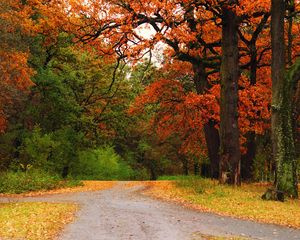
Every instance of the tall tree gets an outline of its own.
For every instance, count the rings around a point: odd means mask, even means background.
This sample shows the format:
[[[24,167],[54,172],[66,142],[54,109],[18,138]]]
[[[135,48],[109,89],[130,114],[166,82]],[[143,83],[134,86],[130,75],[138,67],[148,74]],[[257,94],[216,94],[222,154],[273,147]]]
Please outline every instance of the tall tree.
[[[238,18],[233,7],[236,1],[228,1],[231,3],[222,7],[223,14],[222,15],[222,53],[221,76],[221,83],[220,126],[221,153],[220,166],[220,182],[225,183],[227,182],[234,185],[240,185],[241,181],[240,176],[240,164],[241,156],[239,140],[238,115],[238,82],[240,74],[239,65],[238,34]]]
[[[292,97],[293,81],[299,77],[298,75],[299,63],[295,63],[294,68],[290,69],[290,74],[286,74],[286,59],[284,31],[285,13],[286,11],[285,0],[272,0],[271,13],[271,30],[272,52],[272,115],[271,120],[273,155],[275,159],[277,168],[275,186],[278,193],[276,197],[279,198],[279,192],[283,192],[293,197],[298,197],[297,182],[297,165],[295,153],[295,147],[293,135],[292,118]]]

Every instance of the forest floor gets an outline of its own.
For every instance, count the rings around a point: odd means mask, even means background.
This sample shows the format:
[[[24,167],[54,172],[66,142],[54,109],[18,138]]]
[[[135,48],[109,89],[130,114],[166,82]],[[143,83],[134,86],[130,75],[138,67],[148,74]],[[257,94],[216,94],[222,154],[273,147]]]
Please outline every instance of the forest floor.
[[[8,202],[16,204],[21,204],[21,202],[33,202],[33,204],[43,202],[65,204],[79,204],[80,208],[75,217],[75,221],[67,226],[64,230],[57,238],[61,240],[130,240],[177,240],[196,240],[203,239],[208,240],[239,239],[265,239],[300,240],[300,230],[269,224],[258,223],[253,221],[237,219],[230,217],[221,216],[216,214],[198,211],[170,202],[158,200],[148,196],[149,194],[154,195],[157,189],[153,188],[149,182],[120,182],[116,184],[109,184],[101,191],[75,192],[51,194],[39,196],[19,197],[0,197],[0,203]],[[160,189],[168,190],[161,186]],[[27,238],[30,239],[39,239],[37,238]]]

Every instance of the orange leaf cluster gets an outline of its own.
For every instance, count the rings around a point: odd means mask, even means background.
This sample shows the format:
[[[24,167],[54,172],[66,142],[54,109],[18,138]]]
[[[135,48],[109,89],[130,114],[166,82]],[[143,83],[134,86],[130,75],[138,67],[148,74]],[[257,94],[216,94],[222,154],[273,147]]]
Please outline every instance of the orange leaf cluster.
[[[136,114],[147,113],[150,106],[150,113],[153,114],[150,123],[151,129],[154,129],[161,139],[166,139],[175,134],[179,136],[182,141],[182,146],[181,151],[186,154],[191,153],[196,156],[205,152],[206,150],[205,140],[203,134],[203,127],[209,120],[217,123],[216,128],[218,128],[220,109],[219,103],[220,99],[220,84],[215,85],[205,94],[200,95],[193,92],[185,92],[182,85],[179,81],[162,79],[150,84],[141,95],[137,97],[133,105],[128,112],[131,114]],[[241,134],[240,138],[243,151],[247,150],[242,146],[246,141],[245,135],[250,132],[254,132],[257,134],[264,134],[266,130],[270,128],[270,107],[271,91],[268,85],[262,83],[251,86],[246,78],[241,78],[241,86],[244,86],[239,92],[239,125],[241,130]]]
[[[154,114],[151,123],[151,128],[155,130],[159,137],[163,140],[175,134],[179,136],[182,141],[182,146],[180,150],[186,154],[191,153],[194,155],[198,155],[206,151],[203,133],[203,125],[212,119],[218,122],[219,120],[219,107],[216,96],[210,93],[199,95],[191,92],[186,94],[179,80],[178,81],[162,79],[155,82],[146,88],[145,92],[136,99],[135,104],[131,107],[130,112],[132,114],[137,114],[146,111],[148,105],[154,106],[156,114]]]

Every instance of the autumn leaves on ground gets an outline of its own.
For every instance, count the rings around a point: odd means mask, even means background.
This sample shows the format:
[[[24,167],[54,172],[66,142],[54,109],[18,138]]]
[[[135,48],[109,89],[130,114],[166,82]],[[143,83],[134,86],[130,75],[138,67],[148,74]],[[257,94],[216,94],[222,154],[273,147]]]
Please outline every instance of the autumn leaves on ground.
[[[228,186],[219,185],[216,181],[212,181],[207,179],[199,179],[191,177],[192,178],[186,178],[176,181],[164,181],[141,183],[149,187],[145,192],[145,194],[163,200],[175,202],[196,210],[211,212],[226,216],[231,216],[266,223],[272,223],[296,228],[300,228],[300,200],[290,200],[284,203],[278,202],[267,202],[261,199],[261,197],[265,190],[266,185],[252,184],[246,184],[239,188],[235,188]]]
[[[78,210],[78,206],[76,204],[46,203],[8,203],[4,204],[0,204],[0,239],[17,239],[40,240],[44,239],[50,240],[55,238],[59,232],[63,229],[64,225],[69,223],[74,220],[74,213]]]
[[[39,202],[35,203],[19,203],[16,199],[9,203],[0,203],[0,239],[18,239],[39,240],[43,239],[48,240],[55,239],[64,226],[65,225],[74,221],[76,212],[81,207],[74,203],[44,203]],[[0,198],[22,198],[48,195],[52,194],[69,193],[92,191],[99,191],[111,188],[116,184],[116,182],[110,181],[83,181],[83,183],[78,186],[66,188],[61,188],[45,191],[47,190],[41,191],[28,192],[21,194],[0,194]],[[16,201],[18,203],[12,203]]]
[[[231,216],[266,223],[271,223],[294,228],[300,228],[300,204],[299,200],[289,200],[283,203],[279,202],[267,202],[262,200],[261,196],[267,186],[264,184],[246,184],[239,188],[235,188],[228,186],[223,186],[214,181],[195,177],[176,177],[176,180],[144,181],[136,181],[126,182],[124,188],[131,188],[137,186],[144,186],[141,194],[160,200],[172,202],[198,211],[210,212],[225,216]],[[62,230],[66,224],[70,223],[75,220],[75,213],[81,207],[76,204],[70,203],[20,203],[10,203],[0,204],[0,238],[9,239],[16,239],[20,238],[36,240],[43,239],[55,239]],[[40,196],[52,194],[106,190],[115,186],[119,182],[107,181],[84,181],[83,186],[40,192],[34,192],[18,195],[12,195],[2,194],[0,197],[16,197],[23,198],[31,196]]]
[[[41,202],[31,203],[27,202],[19,203],[14,199],[11,203],[0,203],[0,239],[10,239],[47,240],[51,240],[56,238],[59,232],[63,229],[65,225],[75,220],[75,213],[79,210],[80,206],[74,203],[49,203]],[[44,191],[30,192],[22,194],[0,194],[0,198],[21,198],[47,195],[51,194],[68,193],[91,191],[98,191],[108,189],[114,186],[117,182],[107,181],[103,182],[97,181],[84,181],[82,185],[77,187],[56,189],[48,191]]]

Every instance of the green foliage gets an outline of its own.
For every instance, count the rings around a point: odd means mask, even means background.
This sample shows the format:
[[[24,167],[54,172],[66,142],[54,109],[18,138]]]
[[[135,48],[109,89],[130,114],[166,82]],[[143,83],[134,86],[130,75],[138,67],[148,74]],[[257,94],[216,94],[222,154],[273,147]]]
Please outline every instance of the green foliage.
[[[34,96],[38,99],[38,103],[33,102],[28,106],[27,111],[28,116],[32,119],[34,124],[37,125],[37,124],[44,130],[49,132],[57,130],[67,125],[74,125],[79,119],[81,109],[76,102],[73,96],[70,88],[63,82],[64,78],[55,73],[53,69],[49,67],[49,68],[39,70],[38,74],[33,79],[36,85],[32,88],[32,92]]]
[[[22,172],[21,171],[15,172],[6,172],[0,174],[0,193],[22,193],[31,191],[48,190],[55,189],[63,187],[69,187],[79,185],[81,182],[72,180],[68,181],[64,181],[56,175],[50,174],[47,172],[39,170],[30,170]]]
[[[83,135],[79,132],[73,131],[75,130],[71,128],[67,128],[52,132],[48,134],[42,132],[40,127],[35,127],[32,132],[28,132],[22,140],[22,144],[17,150],[19,156],[11,162],[10,169],[15,170],[27,170],[28,168],[41,169],[48,171],[54,172],[58,174],[62,174],[62,170],[65,166],[69,166],[73,162],[77,161],[78,156],[78,151],[84,147],[84,139]]]
[[[269,154],[265,152],[259,151],[256,154],[254,161],[253,170],[253,176],[255,181],[261,182],[272,181],[274,177],[272,172],[271,169],[272,162],[270,162],[269,158]]]
[[[47,39],[42,34],[30,40],[30,56],[29,63],[36,73],[32,78],[34,84],[28,92],[22,98],[18,97],[22,103],[16,110],[16,114],[11,116],[10,125],[7,132],[0,136],[0,166],[2,171],[8,170],[15,171],[41,170],[63,176],[72,174],[78,179],[127,179],[142,180],[155,179],[162,174],[177,174],[181,172],[181,163],[178,157],[178,140],[171,140],[162,144],[155,134],[149,133],[147,124],[151,117],[147,111],[139,116],[128,116],[128,108],[137,95],[141,93],[145,87],[157,79],[163,76],[163,72],[147,61],[139,63],[135,68],[122,63],[116,73],[114,85],[109,89],[112,79],[115,64],[109,63],[93,49],[87,51],[74,47],[71,36],[65,33],[60,33],[56,41],[44,43]],[[108,145],[113,147],[102,147]]]
[[[130,179],[134,177],[134,173],[130,166],[125,163],[120,156],[116,154],[113,148],[108,146],[102,148],[87,150],[79,152],[79,159],[78,163],[74,164],[72,168],[72,174],[75,178],[85,180],[126,180]]]
[[[51,136],[47,134],[42,134],[40,128],[36,127],[29,136],[28,136],[23,139],[23,143],[21,147],[20,148],[20,154],[22,161],[20,164],[22,164],[24,169],[27,166],[33,166],[36,168],[40,168],[44,167],[48,165],[49,159],[51,156],[52,150],[58,145],[51,138]]]
[[[143,140],[138,143],[138,148],[137,148],[142,154],[146,152],[151,150],[151,146],[147,141]]]
[[[77,132],[73,129],[69,127],[66,127],[68,128],[58,130],[58,131],[52,133],[52,138],[57,144],[55,148],[54,148],[50,159],[52,164],[52,170],[56,172],[61,173],[63,168],[67,166],[69,167],[74,163],[78,161],[78,152],[83,149],[84,149],[89,145],[81,132]]]
[[[24,132],[26,132],[26,130],[22,129],[18,126],[11,125],[7,132],[3,134],[0,134],[0,147],[1,151],[0,152],[0,168],[2,171],[7,170],[11,166],[13,157],[16,157],[18,150],[17,148],[21,142],[21,140],[23,137]]]

